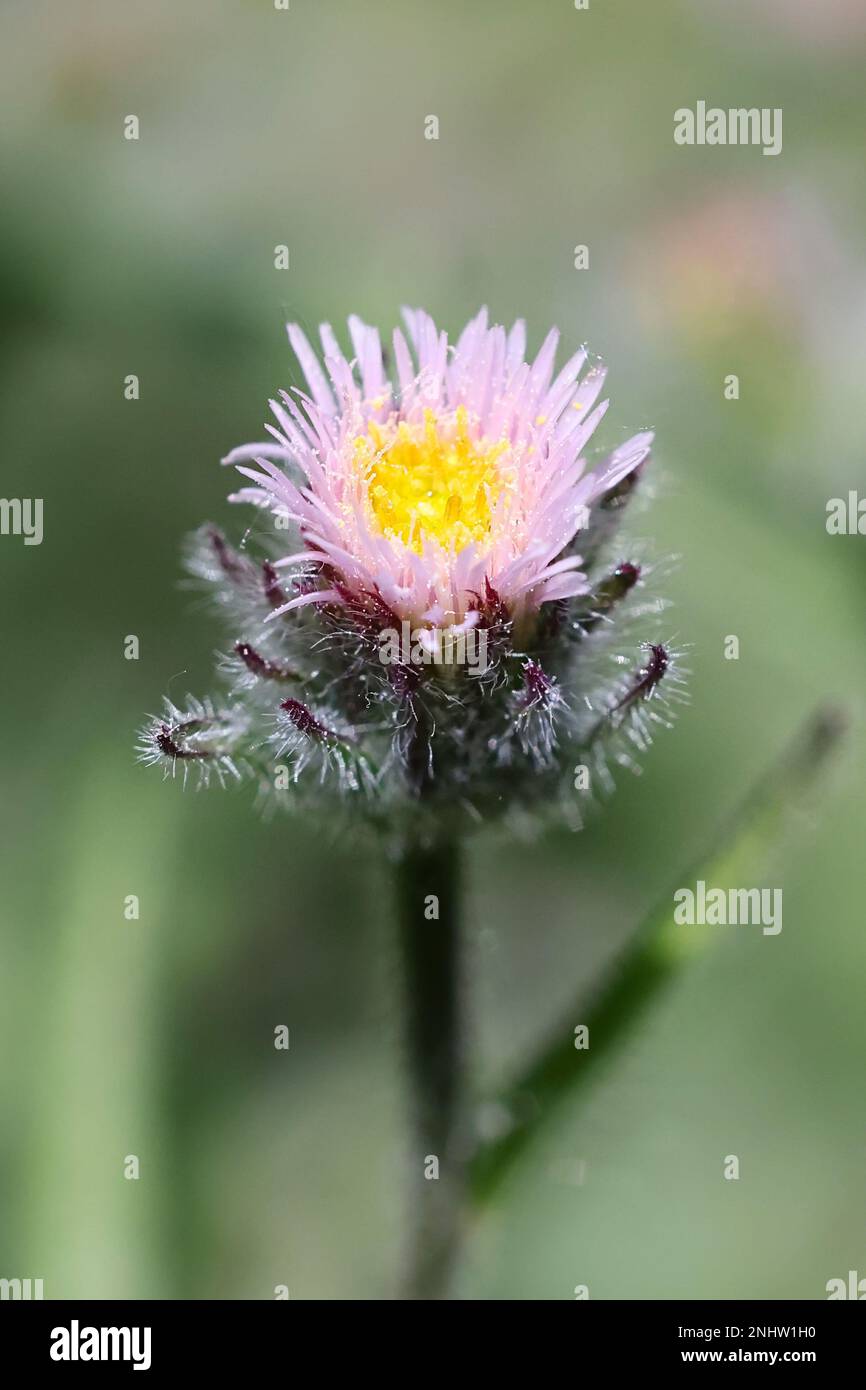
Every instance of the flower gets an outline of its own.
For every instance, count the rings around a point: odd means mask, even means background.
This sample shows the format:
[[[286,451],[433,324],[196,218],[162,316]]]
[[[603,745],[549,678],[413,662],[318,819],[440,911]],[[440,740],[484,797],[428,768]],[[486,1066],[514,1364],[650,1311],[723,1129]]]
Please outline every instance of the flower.
[[[211,524],[193,538],[187,568],[208,587],[232,631],[220,668],[230,687],[227,696],[167,705],[141,732],[141,758],[204,781],[255,778],[264,796],[287,805],[351,804],[351,823],[426,839],[504,815],[516,829],[547,814],[579,825],[587,795],[611,787],[610,762],[632,768],[666,718],[664,696],[679,698],[678,655],[655,632],[621,647],[622,629],[663,611],[662,601],[644,596],[655,569],[643,556],[623,552],[619,529],[653,440],[641,431],[591,467],[586,450],[608,407],[601,394],[606,372],[580,349],[555,373],[558,333],[552,329],[532,362],[525,361],[525,324],[489,327],[485,309],[468,323],[453,348],[424,311],[406,310],[407,335],[394,331],[392,380],[377,330],[350,317],[351,358],[345,357],[329,325],[321,327],[322,361],[296,324],[287,331],[309,389],[279,394],[268,441],[237,447],[224,459],[246,479],[231,501],[258,505],[274,525],[252,531],[238,550]]]
[[[304,605],[384,606],[398,618],[419,626],[472,625],[480,620],[486,595],[492,592],[520,628],[545,604],[583,594],[589,587],[580,556],[568,548],[588,522],[592,503],[634,471],[649,453],[652,434],[637,433],[595,469],[587,470],[584,450],[607,410],[608,400],[597,403],[606,376],[602,366],[588,368],[586,349],[577,350],[553,378],[559,332],[552,328],[532,364],[526,361],[526,325],[519,319],[510,330],[489,325],[486,308],[467,324],[453,349],[426,312],[406,309],[404,315],[414,357],[400,328],[392,334],[396,382],[388,380],[379,333],[353,316],[348,320],[355,361],[347,361],[327,323],[320,330],[325,371],[298,324],[288,325],[288,336],[310,388],[270,402],[277,424],[267,426],[273,441],[235,448],[226,460],[253,482],[230,499],[269,507],[297,525],[304,548],[275,562],[287,574],[316,562],[321,581],[294,595],[272,613],[272,619]]]

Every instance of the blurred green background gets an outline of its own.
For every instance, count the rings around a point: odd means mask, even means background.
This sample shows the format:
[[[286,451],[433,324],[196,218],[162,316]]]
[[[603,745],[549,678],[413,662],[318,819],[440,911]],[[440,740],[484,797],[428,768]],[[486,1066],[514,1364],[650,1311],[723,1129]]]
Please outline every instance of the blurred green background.
[[[44,1277],[46,1297],[270,1298],[281,1283],[297,1298],[389,1298],[400,1250],[405,1171],[398,983],[387,877],[378,863],[310,823],[260,822],[246,793],[188,792],[133,763],[134,731],[164,693],[208,692],[219,628],[178,584],[181,539],[204,518],[242,532],[217,460],[235,443],[260,436],[268,394],[295,381],[283,320],[341,323],[352,310],[388,329],[403,302],[424,305],[453,332],[484,301],[498,322],[526,314],[534,345],[551,322],[608,359],[613,400],[608,440],[650,423],[657,429],[656,500],[639,525],[658,555],[678,554],[663,635],[691,642],[692,705],[587,831],[509,848],[483,836],[470,848],[470,980],[477,1083],[494,1087],[594,979],[658,896],[670,889],[818,699],[841,697],[854,723],[829,789],[801,820],[767,882],[785,887],[783,933],[723,928],[584,1102],[566,1106],[473,1232],[460,1292],[467,1298],[568,1298],[581,1281],[595,1298],[823,1297],[827,1279],[866,1268],[863,865],[864,539],[826,535],[826,499],[865,486],[862,418],[866,301],[866,188],[862,175],[866,12],[858,0],[595,0],[581,13],[568,1],[293,0],[285,13],[268,0],[83,0],[72,6],[10,0],[2,7],[2,494],[45,498],[44,544],[2,536],[3,748],[0,1035],[0,1276]],[[784,150],[676,147],[672,111],[696,103],[783,108]],[[722,1180],[727,1153],[740,1156],[740,1182]],[[123,400],[126,374],[140,376],[141,400]],[[290,1052],[272,1047],[278,1023],[291,1027]],[[723,660],[725,635],[740,637],[740,661]],[[439,115],[439,142],[422,138],[425,115]],[[740,401],[723,399],[726,374],[740,376]],[[139,635],[141,660],[124,660],[125,635]],[[139,1155],[141,1180],[124,1180],[125,1155]],[[140,896],[140,921],[124,920],[126,895]],[[140,141],[122,138],[129,113],[140,116]],[[290,246],[290,270],[273,269],[278,243]],[[575,245],[589,245],[590,269],[574,270]]]

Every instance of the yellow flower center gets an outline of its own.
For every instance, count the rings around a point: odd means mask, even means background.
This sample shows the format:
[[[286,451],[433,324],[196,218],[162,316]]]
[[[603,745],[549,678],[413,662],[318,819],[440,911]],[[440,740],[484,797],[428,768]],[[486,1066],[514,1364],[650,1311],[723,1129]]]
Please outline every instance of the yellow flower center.
[[[492,510],[506,482],[497,463],[509,446],[506,439],[492,445],[470,439],[467,412],[459,406],[452,421],[442,425],[431,410],[425,411],[423,427],[402,422],[389,428],[370,421],[367,435],[355,438],[355,459],[367,479],[369,500],[374,519],[384,535],[397,537],[420,555],[426,538],[434,538],[446,547],[459,551],[472,542],[484,544],[490,536]]]

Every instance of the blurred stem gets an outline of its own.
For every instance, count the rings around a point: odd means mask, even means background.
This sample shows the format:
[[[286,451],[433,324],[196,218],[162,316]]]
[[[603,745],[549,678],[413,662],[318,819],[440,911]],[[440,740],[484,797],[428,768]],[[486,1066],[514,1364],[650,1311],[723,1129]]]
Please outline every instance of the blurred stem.
[[[711,929],[674,923],[674,889],[702,879],[711,886],[726,888],[754,883],[765,867],[769,853],[778,843],[793,811],[814,788],[830,754],[844,730],[844,721],[834,709],[822,709],[810,720],[775,767],[761,779],[713,850],[685,873],[638,930],[588,1008],[581,996],[535,1060],[500,1099],[506,1127],[498,1137],[477,1151],[472,1170],[473,1195],[477,1206],[491,1199],[534,1140],[538,1131],[565,1098],[585,1091],[651,1003],[655,1003],[676,977],[684,961],[702,951],[715,938]],[[576,1050],[574,1028],[581,1023],[589,1027],[589,1048]]]
[[[461,1080],[462,1038],[459,979],[460,933],[460,852],[455,842],[441,842],[432,847],[407,846],[397,864],[397,888],[404,983],[407,1071],[413,1117],[413,1137],[411,1146],[410,1243],[404,1296],[411,1299],[439,1299],[447,1297],[457,1250],[466,1183],[465,1154],[461,1152],[462,1091]]]

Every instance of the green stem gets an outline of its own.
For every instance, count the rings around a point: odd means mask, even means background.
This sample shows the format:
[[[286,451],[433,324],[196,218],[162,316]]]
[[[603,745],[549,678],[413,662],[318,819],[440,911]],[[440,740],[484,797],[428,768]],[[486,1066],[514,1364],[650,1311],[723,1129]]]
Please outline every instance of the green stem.
[[[712,937],[707,932],[674,923],[672,888],[626,948],[589,1008],[582,997],[553,1033],[547,1045],[499,1101],[510,1123],[500,1137],[478,1150],[472,1168],[472,1188],[476,1206],[491,1199],[534,1140],[540,1124],[544,1124],[566,1096],[570,1098],[587,1087],[646,1010],[676,978],[684,959],[701,951]],[[715,887],[730,887],[754,882],[783,833],[791,811],[812,789],[842,731],[843,722],[834,710],[819,710],[773,769],[761,780],[715,848],[678,879],[677,887],[701,879]],[[579,1022],[588,1026],[589,1048],[579,1051],[575,1046],[574,1025]]]
[[[413,1299],[447,1298],[458,1246],[466,1186],[462,1091],[462,1028],[459,979],[460,929],[460,854],[455,843],[444,842],[429,848],[414,845],[404,850],[397,867],[399,925],[405,985],[407,1067],[414,1124],[410,1155],[411,1199],[410,1246],[404,1296]]]

